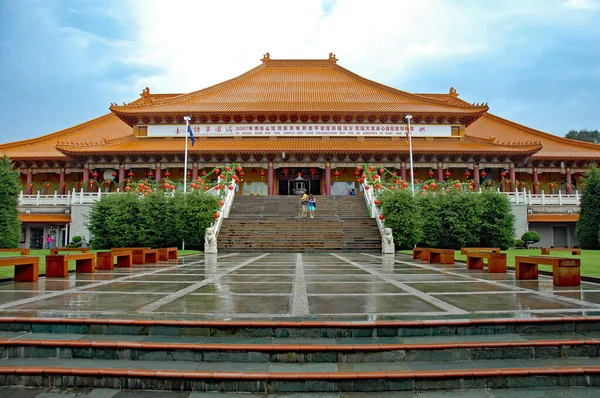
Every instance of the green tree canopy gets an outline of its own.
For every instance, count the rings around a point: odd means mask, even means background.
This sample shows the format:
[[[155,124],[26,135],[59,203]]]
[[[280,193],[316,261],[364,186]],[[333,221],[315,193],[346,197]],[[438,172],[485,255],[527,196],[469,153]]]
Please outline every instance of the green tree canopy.
[[[565,136],[565,138],[581,141],[593,143],[600,144],[600,131],[596,130],[591,131],[591,130],[584,129],[579,131],[575,130],[570,130]]]
[[[576,235],[579,241],[581,248],[586,249],[600,249],[599,235],[600,223],[600,171],[594,163],[592,163],[589,170],[583,178],[583,183],[585,187],[582,194],[579,219],[576,224]]]
[[[17,205],[18,203],[18,195],[20,187],[19,180],[19,173],[15,169],[13,163],[5,153],[0,160],[0,248],[14,248],[18,247],[21,230],[21,223],[18,217]]]

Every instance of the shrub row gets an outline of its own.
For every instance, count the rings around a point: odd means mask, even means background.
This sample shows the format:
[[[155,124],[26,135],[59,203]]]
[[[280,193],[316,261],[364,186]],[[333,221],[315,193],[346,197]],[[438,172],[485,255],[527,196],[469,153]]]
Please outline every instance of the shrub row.
[[[447,194],[439,193],[430,193],[424,196],[413,197],[408,189],[399,191],[386,191],[379,197],[385,218],[385,226],[393,229],[395,242],[398,249],[410,249],[415,246],[459,249],[463,247],[499,247],[506,250],[514,243],[515,219],[506,196],[493,192],[476,193],[452,191]]]
[[[203,249],[205,230],[214,220],[213,215],[219,208],[219,199],[215,196],[196,191],[185,194],[176,193],[174,197],[168,197],[160,192],[141,197],[135,194],[104,195],[91,209],[88,220],[88,226],[93,237],[92,248],[97,249],[109,249],[113,247],[138,247],[142,246],[157,247],[180,247],[183,240],[187,249]]]

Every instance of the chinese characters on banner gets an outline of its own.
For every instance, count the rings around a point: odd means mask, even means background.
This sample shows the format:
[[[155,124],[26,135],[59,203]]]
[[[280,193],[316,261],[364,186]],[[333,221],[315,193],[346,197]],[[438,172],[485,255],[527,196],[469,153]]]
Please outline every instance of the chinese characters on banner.
[[[194,136],[198,137],[207,136],[321,136],[398,136],[405,137],[407,132],[407,125],[331,124],[241,124],[237,125],[225,124],[212,124],[208,125],[191,125]],[[416,137],[425,137],[429,136],[444,137],[451,137],[451,125],[411,125],[411,136]],[[155,137],[162,137],[185,136],[185,126],[169,125],[148,125],[148,136]]]

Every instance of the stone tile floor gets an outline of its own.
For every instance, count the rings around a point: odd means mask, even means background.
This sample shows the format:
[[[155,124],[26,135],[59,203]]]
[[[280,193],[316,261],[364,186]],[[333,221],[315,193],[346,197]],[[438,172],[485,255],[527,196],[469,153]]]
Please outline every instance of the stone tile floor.
[[[583,281],[581,287],[554,287],[550,277],[540,276],[539,281],[518,281],[510,271],[506,274],[490,274],[485,271],[467,270],[465,264],[444,265],[424,264],[405,255],[387,256],[357,253],[337,254],[314,254],[241,253],[235,254],[186,256],[176,260],[86,274],[72,274],[66,279],[41,279],[35,283],[0,282],[0,316],[81,317],[156,319],[310,319],[328,320],[425,319],[558,316],[565,315],[600,315],[600,284]]]
[[[92,389],[35,388],[24,388],[0,387],[0,396],[15,398],[56,398],[60,397],[101,398],[241,398],[371,398],[448,398],[452,397],[471,398],[581,398],[594,398],[600,396],[600,388],[540,388],[524,390],[518,389],[441,391],[403,392],[399,391],[391,392],[345,393],[285,393],[255,394],[214,393],[196,392],[150,391],[119,390],[98,388]]]

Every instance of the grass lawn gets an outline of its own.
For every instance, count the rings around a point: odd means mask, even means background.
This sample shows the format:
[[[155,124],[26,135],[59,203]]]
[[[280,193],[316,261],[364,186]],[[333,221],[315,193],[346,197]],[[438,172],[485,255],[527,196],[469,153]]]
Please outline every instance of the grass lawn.
[[[569,253],[571,252],[552,252],[551,256],[565,257],[570,258],[574,257],[581,259],[581,269],[580,271],[582,276],[598,277],[600,278],[600,250],[582,250],[582,256],[574,256]],[[504,251],[507,255],[507,265],[510,267],[514,267],[514,262],[515,256],[541,255],[541,249],[512,249],[510,250]],[[466,261],[466,256],[461,254],[459,249],[455,253],[455,259]],[[539,270],[552,271],[552,266],[539,265]],[[403,250],[398,252],[401,253],[412,255],[412,250]]]
[[[31,250],[31,256],[37,256],[40,258],[40,262],[39,271],[40,275],[45,274],[45,263],[46,255],[49,255],[49,249],[44,249],[42,250]],[[10,266],[0,267],[0,280],[6,279],[10,279],[14,278],[14,267]],[[202,253],[198,250],[179,250],[177,255],[181,256]],[[6,257],[17,256],[19,253],[0,253],[0,257]],[[69,261],[69,270],[75,270],[75,261]],[[90,250],[90,253],[95,253],[102,250]]]

